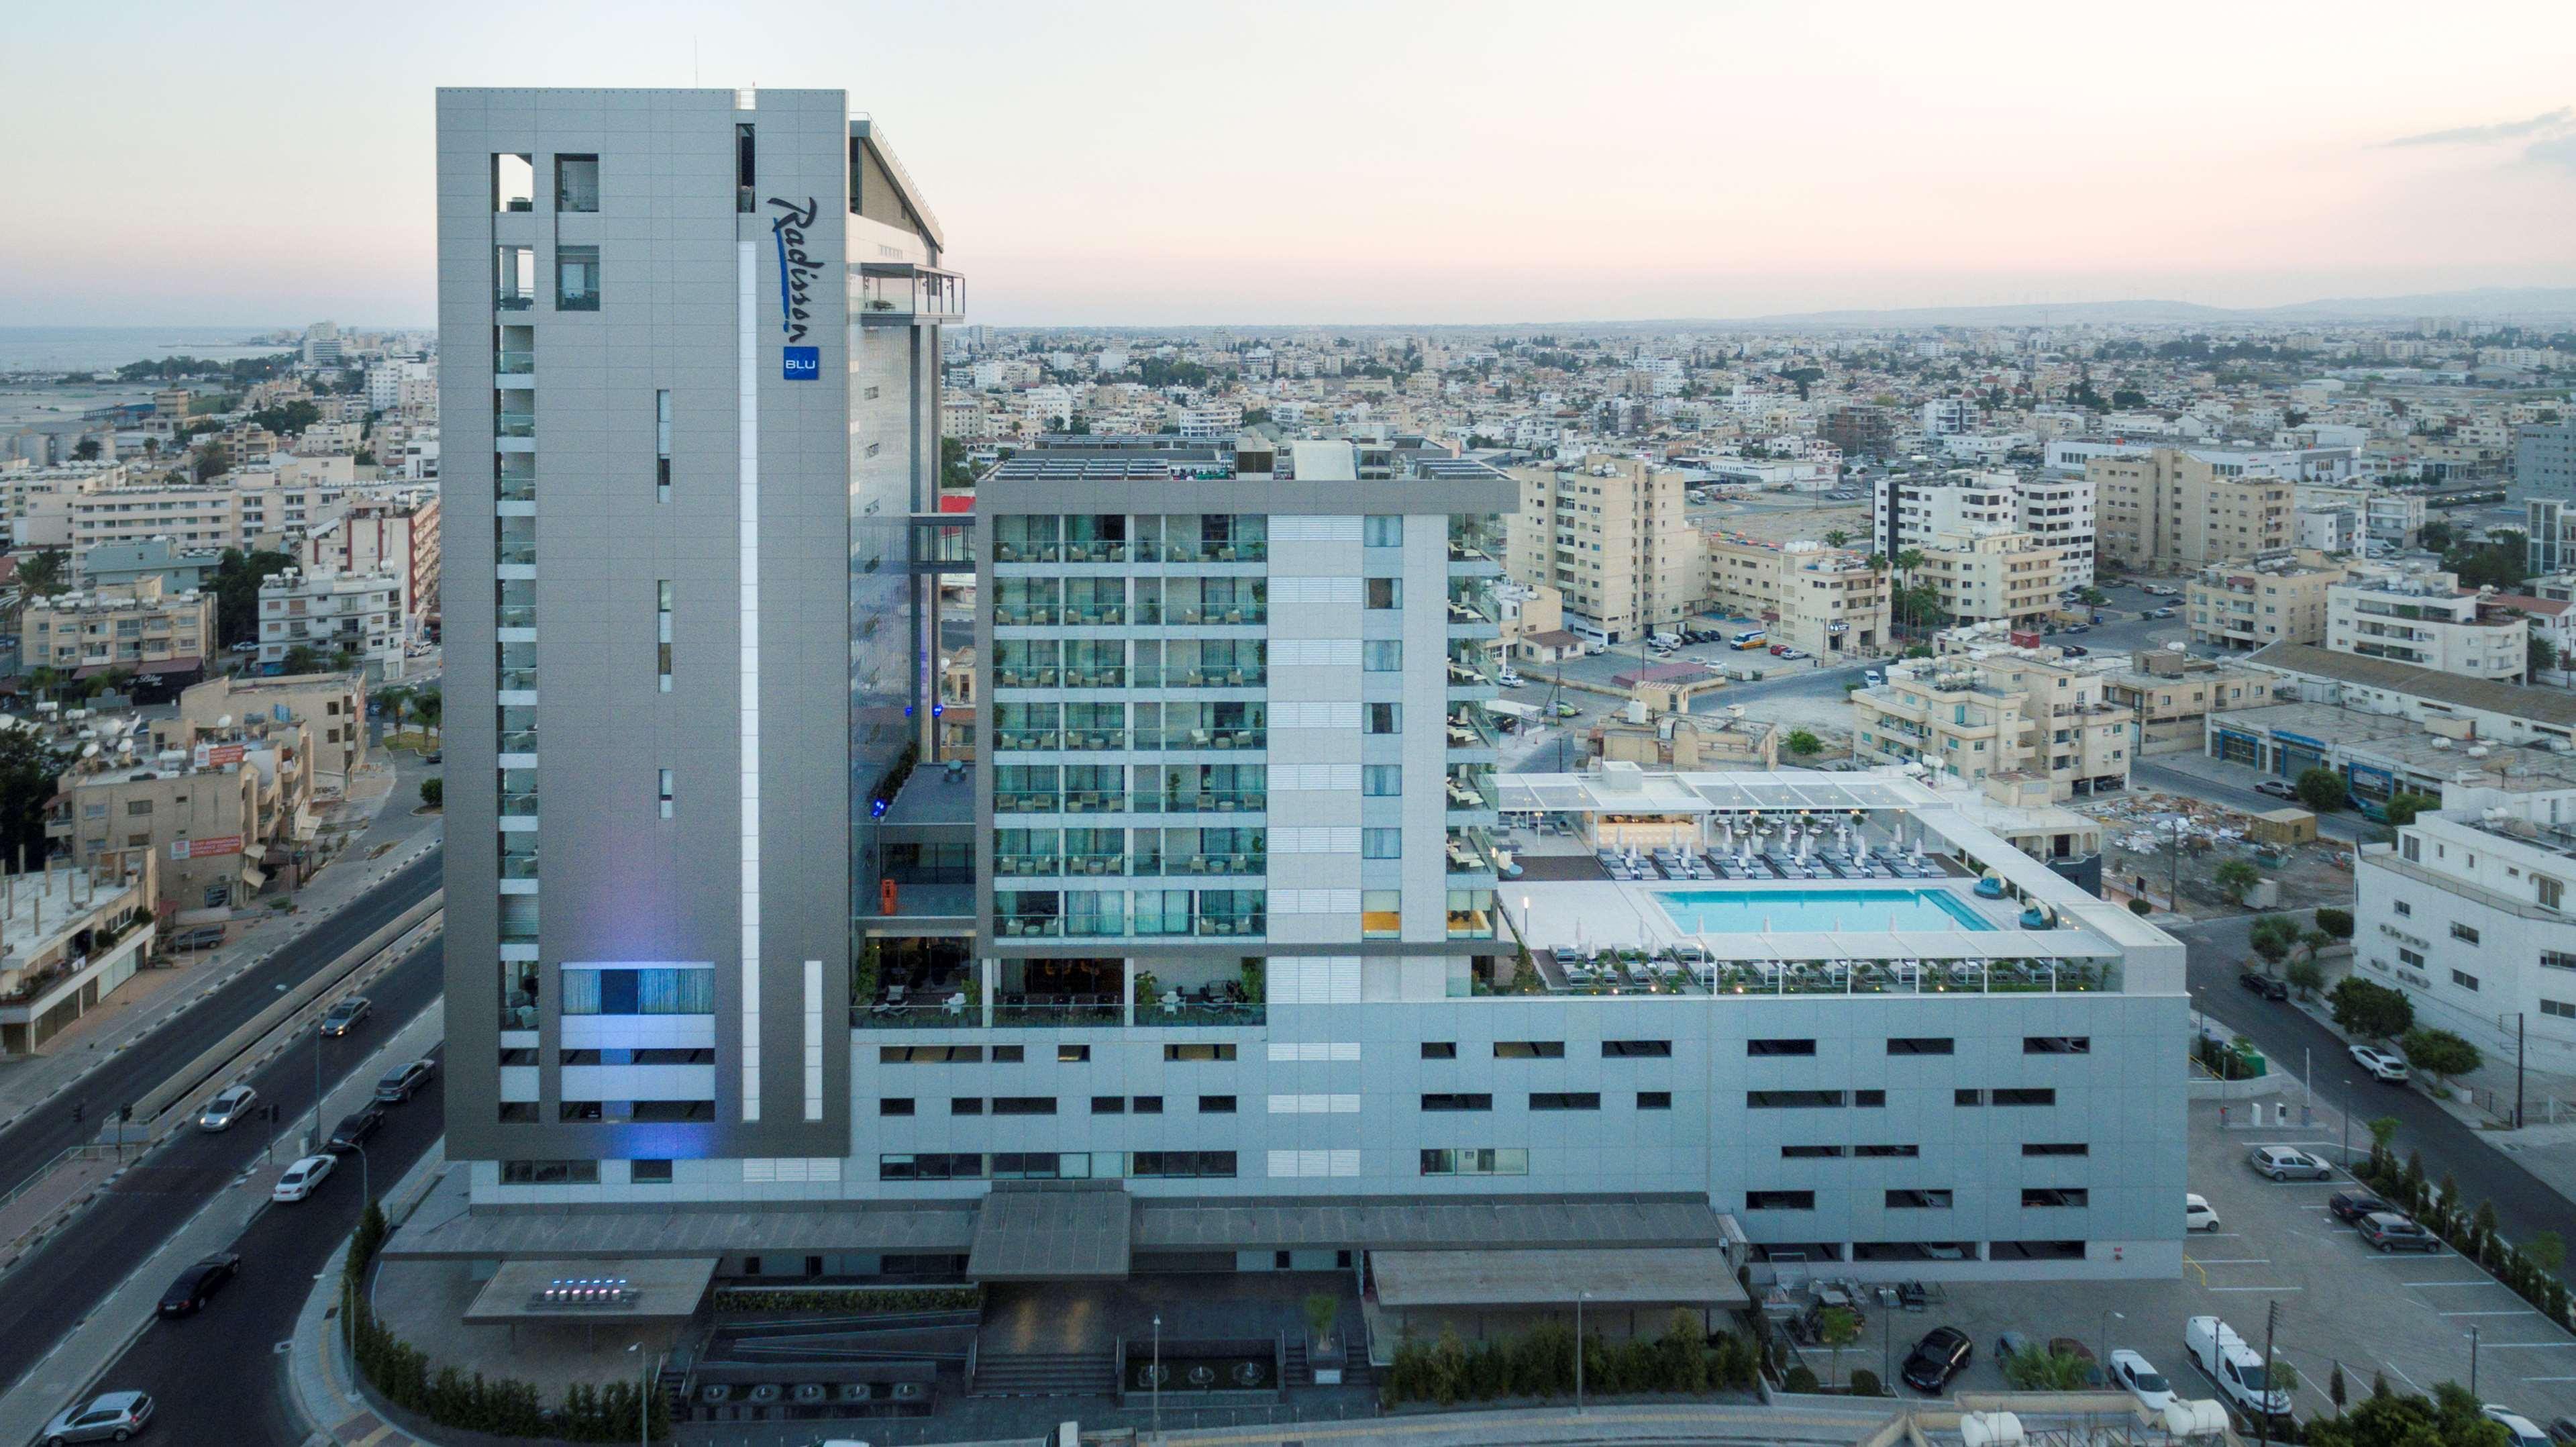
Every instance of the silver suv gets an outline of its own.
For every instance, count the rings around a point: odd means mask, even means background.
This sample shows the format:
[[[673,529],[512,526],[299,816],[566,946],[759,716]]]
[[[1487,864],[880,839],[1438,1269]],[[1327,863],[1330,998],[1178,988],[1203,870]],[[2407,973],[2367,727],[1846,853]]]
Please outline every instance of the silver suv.
[[[2322,1158],[2293,1148],[2280,1146],[2254,1147],[2248,1154],[2249,1165],[2259,1173],[2274,1181],[2297,1180],[2325,1180],[2334,1178],[2334,1168]]]
[[[60,1447],[64,1444],[99,1442],[123,1442],[142,1431],[152,1418],[155,1408],[154,1400],[144,1393],[127,1391],[102,1394],[77,1407],[65,1411],[49,1422],[41,1439],[49,1447]]]

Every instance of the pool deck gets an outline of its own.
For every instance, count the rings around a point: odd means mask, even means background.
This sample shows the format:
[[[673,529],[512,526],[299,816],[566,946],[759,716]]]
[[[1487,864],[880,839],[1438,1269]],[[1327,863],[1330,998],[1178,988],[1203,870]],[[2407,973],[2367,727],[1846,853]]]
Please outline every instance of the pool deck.
[[[1955,874],[1942,880],[1826,881],[1800,880],[1631,882],[1526,878],[1503,882],[1497,893],[1531,947],[1575,959],[1602,948],[1635,947],[1651,951],[1693,943],[1719,961],[1882,959],[1972,960],[1976,959],[2117,958],[2123,953],[2115,942],[2086,927],[2028,930],[2020,928],[2021,902],[1977,898],[1972,880]],[[1983,921],[1989,928],[1758,930],[1694,933],[1673,922],[1658,896],[1680,893],[1716,893],[1754,900],[1767,893],[1786,896],[1883,890],[1944,893]]]

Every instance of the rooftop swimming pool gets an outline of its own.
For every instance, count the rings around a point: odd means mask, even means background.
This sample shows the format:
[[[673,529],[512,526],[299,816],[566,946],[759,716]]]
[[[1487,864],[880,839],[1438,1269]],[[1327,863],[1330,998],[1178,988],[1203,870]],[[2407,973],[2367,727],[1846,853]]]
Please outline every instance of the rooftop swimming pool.
[[[1993,930],[1997,927],[1948,890],[1893,887],[1889,888],[1792,888],[1706,889],[1656,892],[1657,900],[1679,930],[1693,934],[1820,933],[1828,932]]]

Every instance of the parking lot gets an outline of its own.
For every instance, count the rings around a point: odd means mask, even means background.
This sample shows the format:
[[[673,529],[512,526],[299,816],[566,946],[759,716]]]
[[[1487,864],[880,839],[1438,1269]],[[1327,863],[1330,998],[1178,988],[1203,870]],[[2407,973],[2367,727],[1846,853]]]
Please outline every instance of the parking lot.
[[[2576,1340],[2446,1246],[2434,1254],[2377,1253],[2325,1210],[2332,1193],[2357,1188],[2348,1180],[2275,1183],[2252,1174],[2244,1158],[2257,1145],[2292,1145],[2335,1160],[2342,1154],[2342,1121],[2321,1107],[2312,1126],[2251,1128],[2248,1102],[2230,1106],[2233,1127],[2221,1129],[2217,1102],[2191,1102],[2190,1188],[2209,1199],[2221,1228],[2190,1237],[2181,1281],[1953,1285],[1924,1312],[1882,1312],[1873,1304],[1861,1343],[1844,1351],[1840,1367],[1880,1370],[1882,1353],[1901,1363],[1911,1342],[1938,1324],[1969,1332],[1977,1353],[1952,1390],[1996,1390],[2006,1385],[1993,1347],[1999,1333],[2012,1329],[2038,1340],[2067,1335],[2084,1340],[2099,1358],[2121,1346],[2142,1352],[2187,1397],[2218,1397],[2183,1349],[2184,1320],[2193,1315],[2218,1314],[2261,1351],[2266,1305],[2277,1300],[2281,1310],[2274,1355],[2299,1373],[2293,1408],[2301,1418],[2332,1412],[2326,1390],[2332,1368],[2341,1364],[2350,1402],[2367,1395],[2375,1372],[2401,1392],[2429,1391],[2437,1381],[2470,1382],[2471,1331],[2478,1339],[2477,1393],[2540,1421],[2576,1412]],[[2367,1130],[2356,1120],[2354,1154],[2366,1150]]]

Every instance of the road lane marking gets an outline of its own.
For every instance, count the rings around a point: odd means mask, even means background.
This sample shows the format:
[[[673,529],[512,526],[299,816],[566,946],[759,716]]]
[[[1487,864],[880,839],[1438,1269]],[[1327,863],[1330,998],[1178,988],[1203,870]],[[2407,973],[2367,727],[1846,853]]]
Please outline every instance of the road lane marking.
[[[2265,1264],[2269,1264],[2271,1258],[2193,1258],[2204,1265]]]
[[[2416,1281],[2399,1283],[2404,1286],[2415,1287],[2438,1286],[2468,1286],[2495,1287],[2503,1284],[2490,1278],[2476,1278],[2435,1281]]]
[[[2291,1285],[2287,1286],[2248,1286],[2206,1287],[2205,1289],[2214,1292],[2298,1292],[2304,1290],[2301,1286]]]
[[[2445,1311],[2437,1314],[2447,1317],[2485,1317],[2514,1316],[2538,1313],[2530,1308],[2514,1310],[2474,1311]]]

